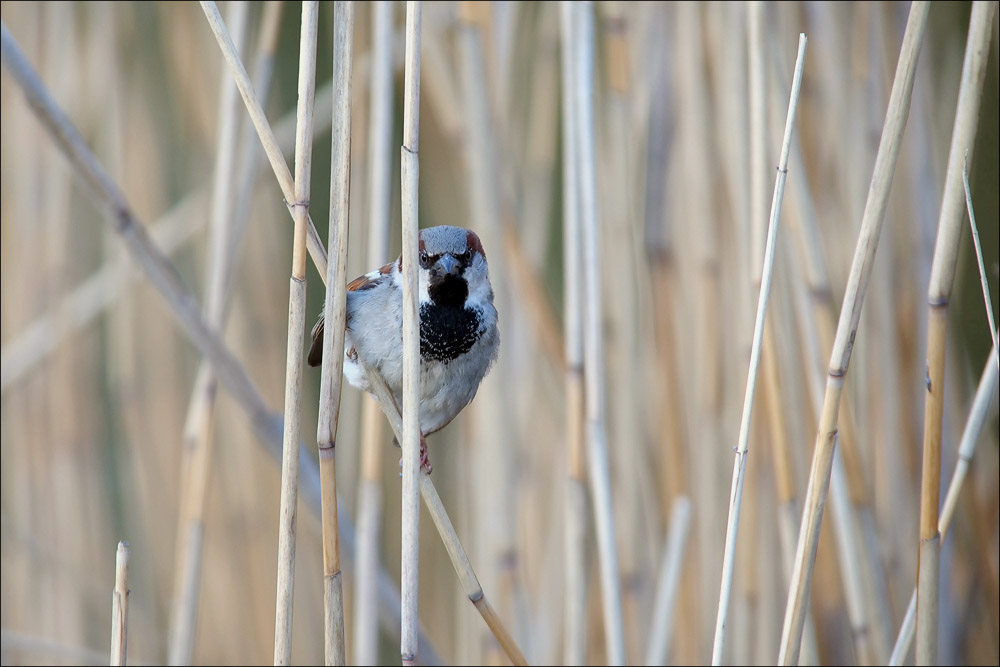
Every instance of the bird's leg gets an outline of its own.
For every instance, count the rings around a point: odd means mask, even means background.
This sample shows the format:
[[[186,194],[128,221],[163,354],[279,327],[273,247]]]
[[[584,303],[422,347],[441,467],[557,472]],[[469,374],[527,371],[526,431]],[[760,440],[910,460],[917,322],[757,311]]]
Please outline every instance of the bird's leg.
[[[421,467],[425,470],[427,474],[431,474],[432,470],[431,464],[429,460],[427,445],[425,436],[422,432],[420,435],[420,461]]]
[[[427,474],[431,474],[432,470],[432,466],[429,460],[426,438],[422,432],[420,435],[420,464]],[[393,440],[393,446],[400,447],[399,441],[394,437]],[[402,467],[403,463],[402,457],[399,461],[400,466]]]

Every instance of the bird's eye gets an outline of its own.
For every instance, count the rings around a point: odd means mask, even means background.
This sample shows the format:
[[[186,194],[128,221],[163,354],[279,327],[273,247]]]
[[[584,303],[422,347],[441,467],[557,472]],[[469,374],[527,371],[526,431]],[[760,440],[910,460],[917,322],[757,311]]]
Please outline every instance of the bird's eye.
[[[421,264],[425,264],[428,260],[428,256],[427,252],[423,251],[422,250],[419,254],[419,260]]]
[[[472,253],[471,249],[467,249],[465,252],[460,255],[460,259],[464,262],[469,262],[472,258]]]

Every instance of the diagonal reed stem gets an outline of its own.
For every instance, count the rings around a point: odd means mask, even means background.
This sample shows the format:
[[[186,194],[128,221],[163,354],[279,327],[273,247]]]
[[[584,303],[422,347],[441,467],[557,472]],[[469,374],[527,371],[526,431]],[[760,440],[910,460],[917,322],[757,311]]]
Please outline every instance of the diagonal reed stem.
[[[295,221],[291,276],[290,280],[288,328],[286,361],[283,446],[280,503],[274,665],[291,664],[291,654],[298,487],[298,459],[303,359],[303,338],[305,327],[306,289],[306,247],[312,147],[312,126],[318,21],[318,2],[302,2],[298,88],[298,117],[296,137],[294,199],[292,204]]]
[[[813,460],[803,508],[803,514],[782,631],[778,664],[798,665],[801,643],[823,511],[827,496],[837,435],[837,420],[844,380],[850,361],[864,297],[871,272],[887,204],[890,187],[909,110],[917,59],[926,24],[929,2],[914,2],[911,6],[867,199],[861,227],[832,351],[826,390],[815,443]]]
[[[276,177],[290,212],[294,218],[293,206],[296,200],[293,179],[249,77],[222,19],[215,2],[202,0],[201,6],[223,54],[232,71],[238,87]],[[307,217],[307,248],[321,276],[326,276],[326,250],[311,220]]]
[[[723,569],[712,661],[714,665],[721,664],[725,637],[725,627],[731,593],[738,525],[747,458],[747,445],[766,314],[769,296],[785,181],[787,176],[787,165],[802,76],[807,39],[804,34],[800,34],[796,62],[786,118],[784,133],[772,200],[762,275],[741,424],[735,458],[723,563]]]
[[[480,613],[507,656],[514,665],[528,665],[524,655],[488,601],[444,506],[430,477],[425,471],[421,470],[419,486],[420,493],[437,529],[466,595]],[[403,434],[404,422],[392,394],[382,377],[377,372],[369,371],[368,377],[377,401],[397,438]]]
[[[972,202],[972,197],[968,174],[968,150],[962,174],[965,194],[966,207],[968,213],[983,295],[989,328],[994,348],[1000,348],[1000,341],[998,341],[998,333],[993,312],[993,307],[988,284],[979,234]]]

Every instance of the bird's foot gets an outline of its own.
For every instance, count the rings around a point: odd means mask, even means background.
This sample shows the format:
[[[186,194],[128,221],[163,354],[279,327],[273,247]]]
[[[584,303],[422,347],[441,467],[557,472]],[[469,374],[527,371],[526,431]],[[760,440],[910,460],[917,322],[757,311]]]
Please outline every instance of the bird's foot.
[[[429,475],[432,471],[432,466],[429,460],[427,444],[425,436],[421,433],[420,436],[420,464],[424,471]],[[393,442],[396,447],[400,446],[398,440],[394,438]],[[403,463],[402,457],[399,461],[400,466],[402,467]],[[399,475],[402,476],[402,471]]]
[[[421,433],[420,438],[420,463],[422,467],[428,475],[432,473],[432,466],[429,460],[427,444],[425,436]]]

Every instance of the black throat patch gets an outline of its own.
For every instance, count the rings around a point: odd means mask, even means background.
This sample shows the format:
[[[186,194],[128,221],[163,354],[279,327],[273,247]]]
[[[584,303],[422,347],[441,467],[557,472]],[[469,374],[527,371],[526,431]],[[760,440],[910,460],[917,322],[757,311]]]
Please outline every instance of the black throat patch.
[[[479,338],[479,317],[476,311],[467,308],[428,303],[420,306],[420,352],[422,360],[434,360],[446,363],[469,351]]]

